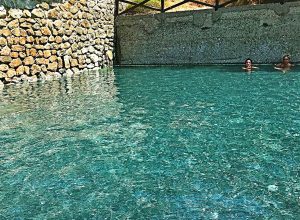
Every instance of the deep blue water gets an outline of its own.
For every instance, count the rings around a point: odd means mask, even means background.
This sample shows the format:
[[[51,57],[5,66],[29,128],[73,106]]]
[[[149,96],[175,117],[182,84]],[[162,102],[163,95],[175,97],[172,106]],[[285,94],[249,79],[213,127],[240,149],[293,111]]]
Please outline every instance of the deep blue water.
[[[0,219],[300,219],[300,70],[296,69],[285,74],[265,66],[250,74],[241,71],[240,67],[230,66],[197,67],[151,67],[115,68],[114,72],[89,74],[59,81],[6,86],[0,95]]]

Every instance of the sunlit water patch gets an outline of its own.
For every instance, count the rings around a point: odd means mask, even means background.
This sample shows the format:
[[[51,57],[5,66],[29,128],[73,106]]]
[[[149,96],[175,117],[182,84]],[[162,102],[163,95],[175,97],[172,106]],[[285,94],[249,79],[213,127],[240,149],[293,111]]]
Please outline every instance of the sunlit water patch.
[[[300,71],[296,69],[285,74],[263,67],[259,71],[248,74],[233,66],[213,66],[209,67],[160,67],[116,68],[115,72],[93,73],[58,81],[5,86],[0,97],[0,219],[222,219],[300,219]]]

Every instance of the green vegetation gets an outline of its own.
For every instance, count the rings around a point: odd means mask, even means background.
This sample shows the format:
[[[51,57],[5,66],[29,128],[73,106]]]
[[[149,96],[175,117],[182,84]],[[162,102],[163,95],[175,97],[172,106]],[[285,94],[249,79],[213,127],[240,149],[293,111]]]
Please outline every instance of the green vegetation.
[[[136,8],[132,11],[130,12],[134,14],[145,13],[149,13],[154,12],[153,10],[146,8],[142,7],[138,7]],[[153,7],[160,9],[161,7],[161,0],[150,0],[150,1],[145,4],[145,5]],[[172,3],[171,1],[165,0],[165,7],[170,7],[168,6],[172,5]],[[139,3],[143,1],[144,0],[131,0],[132,2]],[[133,7],[133,5],[129,5],[129,3],[126,8],[127,9]]]
[[[279,3],[283,1],[281,0],[237,0],[236,2],[231,5],[256,5],[260,4],[275,3]],[[288,1],[284,1],[287,2],[291,0],[286,0]]]
[[[4,6],[6,8],[12,8],[27,9],[31,9],[35,7],[37,3],[38,4],[44,2],[50,3],[55,2],[61,2],[64,0],[0,0],[0,5]]]
[[[254,5],[272,3],[279,3],[286,2],[299,1],[297,0],[238,0],[226,6],[227,7],[245,5]],[[206,7],[195,3],[189,2],[186,3],[172,10],[172,11],[189,10],[200,9],[204,7]],[[142,7],[138,7],[128,13],[133,14],[144,14],[153,13],[156,11]],[[157,8],[161,8],[161,0],[150,0],[150,1],[145,4],[145,5]],[[169,7],[178,3],[182,1],[183,0],[165,0],[165,8]],[[201,2],[206,2],[206,3],[214,5],[215,4],[215,0],[201,0]],[[131,0],[132,2],[139,3],[143,1],[144,0]],[[230,1],[228,0],[219,0],[220,4]],[[126,4],[126,9],[133,7],[133,5]]]

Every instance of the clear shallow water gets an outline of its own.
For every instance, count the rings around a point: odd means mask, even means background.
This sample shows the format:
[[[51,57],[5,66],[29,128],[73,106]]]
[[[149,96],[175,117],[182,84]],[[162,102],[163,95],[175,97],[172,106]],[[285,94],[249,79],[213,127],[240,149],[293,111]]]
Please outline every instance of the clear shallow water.
[[[240,71],[240,67],[228,66],[207,67],[164,67],[116,68],[114,73],[85,75],[67,80],[5,87],[0,98],[0,219],[187,219],[300,219],[300,70],[295,70],[284,75],[262,66],[260,71],[249,74]]]

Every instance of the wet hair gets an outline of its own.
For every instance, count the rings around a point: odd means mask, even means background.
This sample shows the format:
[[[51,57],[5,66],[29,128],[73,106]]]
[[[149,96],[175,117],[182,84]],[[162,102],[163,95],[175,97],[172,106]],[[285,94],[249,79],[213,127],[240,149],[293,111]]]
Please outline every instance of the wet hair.
[[[252,65],[253,61],[249,58],[248,58],[244,61],[245,65],[247,61],[250,61]]]
[[[290,56],[287,54],[283,56],[282,59],[282,60],[286,59],[290,60]]]

